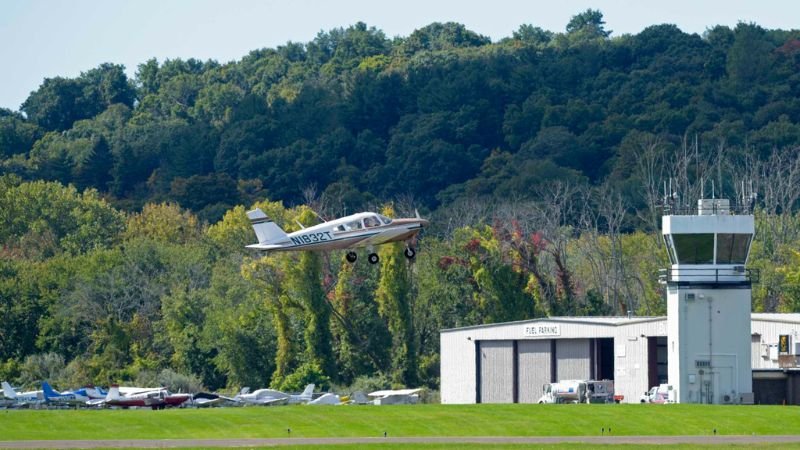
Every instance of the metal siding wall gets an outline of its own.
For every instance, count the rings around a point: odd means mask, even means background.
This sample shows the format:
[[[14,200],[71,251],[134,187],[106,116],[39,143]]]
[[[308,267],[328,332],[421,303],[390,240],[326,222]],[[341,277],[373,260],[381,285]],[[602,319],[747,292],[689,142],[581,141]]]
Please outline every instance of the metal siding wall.
[[[480,366],[481,374],[480,379],[481,403],[513,403],[513,341],[480,341],[480,348],[481,359]]]
[[[648,349],[648,337],[667,336],[667,322],[665,318],[659,320],[620,326],[616,330],[614,343],[615,387],[615,393],[624,396],[624,403],[637,403],[641,395],[652,387],[649,382],[648,365],[649,354]],[[623,354],[617,354],[620,350]]]
[[[763,367],[763,361],[765,361],[762,357],[763,352],[761,336],[757,334],[751,336],[751,369],[758,369]]]
[[[590,375],[590,344],[588,339],[565,339],[556,341],[557,373],[557,381],[575,379],[582,380],[589,379]]]
[[[468,338],[468,333],[455,332],[457,333],[440,333],[441,357],[440,369],[441,379],[441,403],[446,404],[462,404],[475,403],[477,374],[476,373],[476,344],[474,340]]]
[[[752,333],[760,334],[761,344],[777,344],[779,335],[784,334],[792,335],[792,341],[796,340],[800,329],[800,324],[795,322],[772,320],[751,320],[751,329]],[[751,359],[753,368],[770,368],[774,369],[779,368],[778,361],[762,357],[764,349],[759,346],[757,355],[756,352],[755,344],[752,344],[752,350]]]
[[[549,383],[551,374],[550,348],[551,344],[551,340],[520,340],[518,344],[519,378],[519,403],[536,403],[543,394],[542,387],[545,383]]]

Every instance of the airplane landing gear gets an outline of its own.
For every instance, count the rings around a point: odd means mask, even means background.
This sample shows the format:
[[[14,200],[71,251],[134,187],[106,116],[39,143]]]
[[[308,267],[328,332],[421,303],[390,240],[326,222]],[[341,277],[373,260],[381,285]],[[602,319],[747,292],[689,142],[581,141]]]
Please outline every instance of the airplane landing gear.
[[[351,252],[347,252],[346,256],[346,260],[351,263],[352,263],[356,262],[357,258],[357,253],[355,252],[349,251]]]
[[[379,256],[375,253],[370,253],[368,256],[368,260],[370,264],[377,264],[379,261]]]
[[[408,248],[407,246],[404,252],[404,255],[410,260],[415,258],[416,252],[414,248],[409,246]]]

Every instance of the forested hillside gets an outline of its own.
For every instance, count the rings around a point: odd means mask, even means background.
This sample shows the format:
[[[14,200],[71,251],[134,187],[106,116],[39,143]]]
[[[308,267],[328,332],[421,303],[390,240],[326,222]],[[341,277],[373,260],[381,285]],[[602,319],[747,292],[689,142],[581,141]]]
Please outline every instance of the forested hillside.
[[[555,315],[663,314],[665,309],[656,271],[668,263],[657,234],[664,183],[680,195],[680,206],[690,205],[703,191],[741,203],[752,185],[759,228],[750,265],[761,269],[762,281],[754,290],[754,310],[800,311],[800,53],[800,30],[765,30],[755,24],[710,27],[703,35],[687,34],[672,25],[654,25],[635,35],[612,36],[598,11],[588,10],[573,17],[563,34],[525,25],[497,43],[456,23],[433,23],[405,37],[390,38],[363,23],[319,33],[313,41],[257,50],[230,64],[193,60],[144,61],[130,80],[121,66],[106,63],[75,78],[46,78],[17,111],[0,110],[0,377],[29,385],[46,378],[63,384],[133,380],[213,388],[268,385],[292,390],[305,383],[437,385],[439,328]],[[418,209],[433,220],[414,263],[404,260],[401,246],[383,246],[379,266],[346,263],[342,254],[286,254],[262,258],[243,249],[255,239],[243,212],[257,204],[286,229],[366,208],[403,216]]]

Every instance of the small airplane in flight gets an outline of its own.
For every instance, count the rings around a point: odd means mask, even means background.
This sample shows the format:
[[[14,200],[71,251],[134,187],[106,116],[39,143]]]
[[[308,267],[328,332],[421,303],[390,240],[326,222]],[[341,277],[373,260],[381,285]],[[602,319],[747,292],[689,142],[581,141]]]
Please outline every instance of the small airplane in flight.
[[[260,208],[247,212],[259,242],[245,247],[265,251],[321,251],[367,247],[405,240],[408,244],[404,252],[406,258],[413,259],[417,253],[411,243],[423,228],[428,225],[429,221],[421,218],[417,212],[416,218],[404,218],[392,219],[375,213],[365,212],[355,214],[329,221],[288,234],[270,219]],[[379,256],[370,250],[368,260],[372,265],[379,262]],[[351,250],[346,255],[347,260],[352,263],[357,260],[357,253]]]

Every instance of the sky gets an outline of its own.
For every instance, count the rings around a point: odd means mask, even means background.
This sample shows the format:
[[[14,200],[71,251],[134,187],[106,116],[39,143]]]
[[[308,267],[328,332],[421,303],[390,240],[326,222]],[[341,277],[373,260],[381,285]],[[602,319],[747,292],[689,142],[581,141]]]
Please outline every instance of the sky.
[[[800,0],[549,0],[395,0],[390,2],[378,0],[223,0],[0,0],[0,107],[18,110],[22,102],[48,77],[72,77],[106,62],[124,64],[129,76],[134,76],[137,66],[151,58],[213,59],[223,63],[239,59],[251,50],[282,45],[289,41],[308,43],[320,32],[362,21],[381,30],[389,37],[404,36],[432,22],[457,22],[496,41],[509,36],[522,24],[529,24],[553,31],[562,32],[572,16],[589,8],[601,10],[612,36],[637,33],[649,25],[671,23],[686,32],[702,34],[705,30],[719,24],[733,27],[739,22],[754,22],[766,28],[800,29]]]

